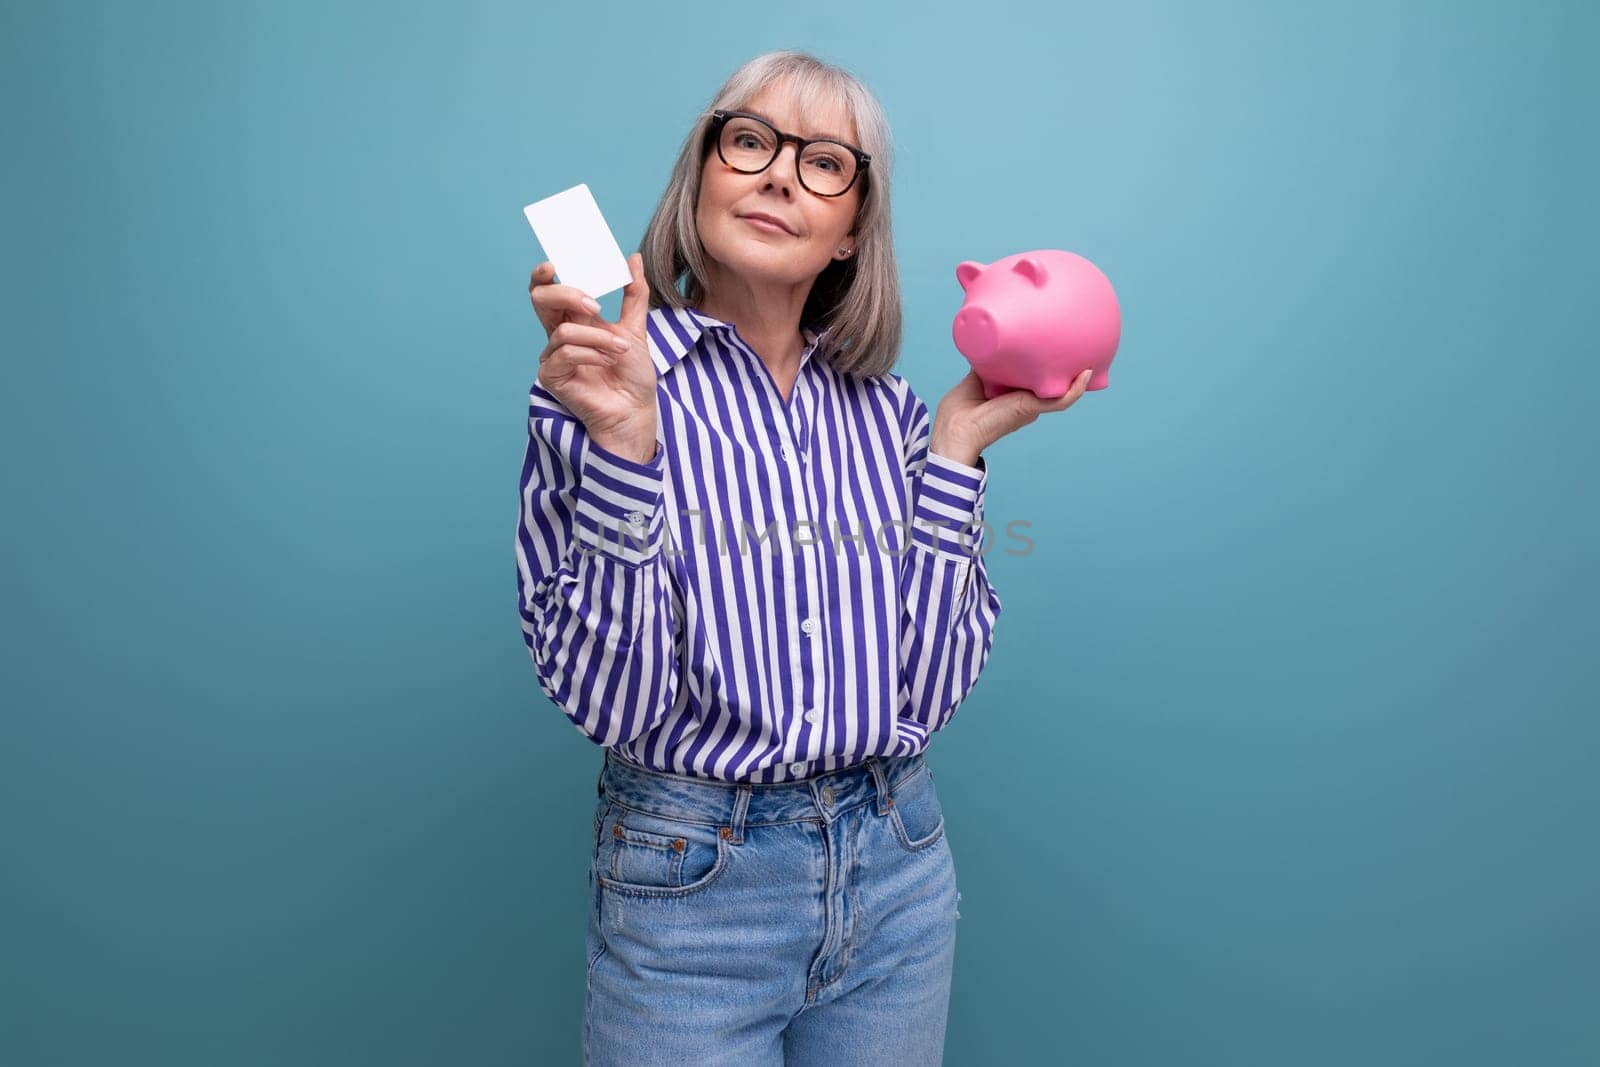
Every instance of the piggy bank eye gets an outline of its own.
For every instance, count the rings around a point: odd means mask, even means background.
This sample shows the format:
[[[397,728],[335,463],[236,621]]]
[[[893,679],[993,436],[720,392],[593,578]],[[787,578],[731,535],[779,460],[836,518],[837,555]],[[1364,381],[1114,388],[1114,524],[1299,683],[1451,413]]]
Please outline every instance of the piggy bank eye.
[[[1044,288],[1047,282],[1047,276],[1044,266],[1038,261],[1030,257],[1022,257],[1013,266],[1013,270],[1031,281],[1035,287]]]

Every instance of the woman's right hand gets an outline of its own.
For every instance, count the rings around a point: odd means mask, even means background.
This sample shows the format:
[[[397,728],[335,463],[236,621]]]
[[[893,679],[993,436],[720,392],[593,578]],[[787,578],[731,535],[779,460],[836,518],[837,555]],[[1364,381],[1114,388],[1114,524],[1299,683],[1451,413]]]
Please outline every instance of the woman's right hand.
[[[547,334],[548,342],[540,356],[538,382],[584,423],[591,439],[605,449],[637,462],[647,462],[656,454],[656,370],[649,351],[646,322],[650,293],[640,253],[633,253],[628,262],[634,280],[625,287],[619,323],[611,323],[585,305],[592,300],[579,288],[554,282],[554,267],[548,260],[535,267],[530,283],[531,302]]]

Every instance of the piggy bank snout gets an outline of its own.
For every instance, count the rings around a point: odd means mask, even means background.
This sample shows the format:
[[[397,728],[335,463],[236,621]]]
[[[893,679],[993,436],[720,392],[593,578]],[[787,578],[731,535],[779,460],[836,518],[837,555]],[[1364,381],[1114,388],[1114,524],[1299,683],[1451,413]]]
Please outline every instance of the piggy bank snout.
[[[953,339],[958,350],[970,361],[983,361],[993,354],[998,346],[998,326],[993,316],[983,308],[974,306],[962,309],[955,318],[953,326]]]

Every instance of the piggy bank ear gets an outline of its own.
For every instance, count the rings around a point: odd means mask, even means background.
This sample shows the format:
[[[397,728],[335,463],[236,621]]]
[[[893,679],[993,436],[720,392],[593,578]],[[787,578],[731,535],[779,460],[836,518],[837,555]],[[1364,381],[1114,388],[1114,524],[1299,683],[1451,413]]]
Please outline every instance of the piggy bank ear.
[[[1043,264],[1032,257],[1025,256],[1015,262],[1012,269],[1029,280],[1038,288],[1044,288],[1047,282],[1047,275]]]
[[[965,291],[970,284],[984,269],[986,265],[973,261],[964,261],[958,264],[956,271],[958,281]]]

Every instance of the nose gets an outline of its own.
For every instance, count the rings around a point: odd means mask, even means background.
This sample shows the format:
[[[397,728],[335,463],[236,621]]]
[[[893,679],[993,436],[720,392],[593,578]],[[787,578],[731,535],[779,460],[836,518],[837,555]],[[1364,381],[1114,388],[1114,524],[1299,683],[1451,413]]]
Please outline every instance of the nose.
[[[995,352],[998,346],[998,328],[993,316],[981,307],[967,307],[958,312],[953,323],[953,340],[959,351],[970,361],[975,363],[986,359]]]
[[[780,148],[778,156],[773,159],[766,172],[768,176],[776,180],[780,180],[782,184],[790,184],[798,181],[798,147],[791,142],[785,142]],[[780,170],[785,152],[789,153],[790,163],[787,169]]]

